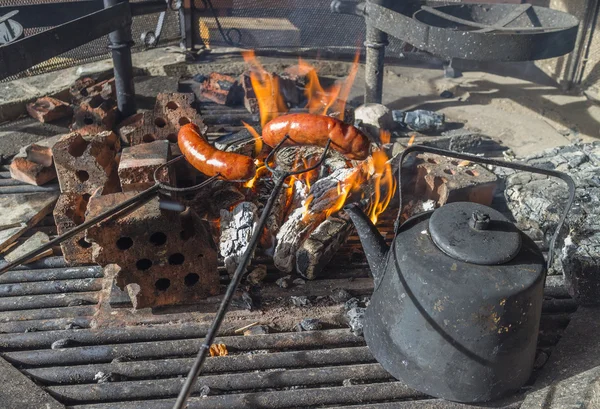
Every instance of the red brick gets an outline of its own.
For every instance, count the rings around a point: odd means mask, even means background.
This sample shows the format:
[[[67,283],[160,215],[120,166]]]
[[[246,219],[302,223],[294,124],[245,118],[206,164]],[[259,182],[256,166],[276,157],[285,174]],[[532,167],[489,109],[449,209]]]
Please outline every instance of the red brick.
[[[180,212],[161,210],[159,206],[159,199],[155,198],[130,214],[116,220],[101,223],[88,229],[86,240],[99,244],[94,251],[94,261],[101,265],[116,264],[121,268],[116,278],[117,285],[122,289],[131,284],[139,284],[140,290],[133,303],[137,308],[156,307],[156,306],[193,303],[219,293],[219,275],[217,269],[217,256],[216,247],[209,232],[207,224],[192,211]],[[133,196],[135,192],[127,192],[102,196],[96,195],[92,196],[88,205],[86,217],[92,217],[109,208]]]
[[[154,185],[154,171],[160,166],[166,164],[170,156],[170,149],[169,142],[163,140],[134,146],[123,149],[119,165],[118,171],[121,187],[124,192],[144,190]],[[160,180],[171,185],[175,184],[174,177],[169,177],[174,173],[164,166],[159,174]]]
[[[43,97],[36,100],[36,102],[27,104],[26,109],[31,117],[41,122],[52,122],[63,118],[73,116],[73,111],[70,105],[55,98],[49,97]]]
[[[120,148],[119,138],[112,132],[107,131],[91,136],[82,136],[78,131],[64,136],[55,144],[52,150],[56,169],[62,193],[92,194],[100,188],[103,194],[118,192],[120,188],[117,171],[118,165],[118,158],[117,154]]]
[[[25,147],[14,157],[9,169],[12,178],[34,185],[42,185],[56,178],[56,172],[53,164],[52,147],[63,136],[59,135],[54,137],[48,138]]]
[[[62,193],[59,198],[53,212],[58,234],[62,234],[83,223],[85,219],[85,214],[89,198],[89,194],[81,195],[74,193]],[[85,230],[71,238],[62,242],[60,246],[65,260],[70,265],[76,265],[89,264],[93,262],[92,258],[93,244],[85,241]]]
[[[409,188],[411,196],[424,201],[433,199],[439,207],[449,202],[465,201],[474,202],[486,205],[491,205],[496,187],[497,178],[494,173],[479,165],[437,155],[421,154],[417,156],[416,174],[413,181]]]

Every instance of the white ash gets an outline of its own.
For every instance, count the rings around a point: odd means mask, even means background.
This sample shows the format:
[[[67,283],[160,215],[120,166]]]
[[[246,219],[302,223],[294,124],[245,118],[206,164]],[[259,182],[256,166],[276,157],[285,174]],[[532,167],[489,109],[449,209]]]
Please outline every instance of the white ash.
[[[248,247],[254,227],[257,222],[257,206],[250,202],[243,202],[235,206],[231,213],[227,210],[221,210],[221,235],[219,247],[220,253],[224,259],[225,266],[229,275],[233,275],[242,256]]]

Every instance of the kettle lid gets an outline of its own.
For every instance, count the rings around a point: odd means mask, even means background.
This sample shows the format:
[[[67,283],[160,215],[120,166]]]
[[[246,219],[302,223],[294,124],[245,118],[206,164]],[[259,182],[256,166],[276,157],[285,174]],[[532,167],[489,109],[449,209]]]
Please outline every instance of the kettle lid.
[[[456,202],[447,204],[434,211],[429,220],[429,232],[432,240],[441,251],[454,258],[469,263],[484,265],[496,265],[505,263],[511,260],[519,253],[522,241],[520,232],[515,225],[499,212],[487,206],[469,202]]]

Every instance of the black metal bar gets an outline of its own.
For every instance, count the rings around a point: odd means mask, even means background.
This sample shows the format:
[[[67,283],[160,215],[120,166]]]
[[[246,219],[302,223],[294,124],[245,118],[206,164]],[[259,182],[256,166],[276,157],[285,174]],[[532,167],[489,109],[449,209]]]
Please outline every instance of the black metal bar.
[[[131,15],[134,16],[138,16],[163,12],[167,10],[167,2],[164,0],[146,0],[140,2],[130,3]]]
[[[109,37],[110,43],[109,47],[112,51],[112,56],[114,68],[115,85],[118,111],[123,119],[136,113],[135,92],[133,78],[133,69],[131,51],[131,47],[134,43],[132,39],[131,28],[131,19],[129,22],[118,29],[109,33]],[[129,0],[103,0],[105,8],[108,8],[122,4],[126,5],[129,11]]]
[[[97,306],[93,305],[88,305],[84,306],[64,307],[12,311],[7,311],[0,314],[0,323],[21,322],[36,320],[43,320],[64,319],[78,317],[92,317],[97,311]]]
[[[123,357],[134,358],[138,360],[147,359],[156,359],[168,357],[194,356],[200,349],[199,339],[185,339],[181,340],[171,340],[110,345],[100,345],[76,347],[59,350],[43,350],[4,352],[4,357],[11,362],[32,367],[66,365],[77,365],[95,363],[107,363],[116,358]],[[231,350],[242,351],[294,349],[306,349],[310,348],[319,349],[329,346],[364,346],[364,339],[356,336],[348,330],[331,330],[330,331],[287,333],[272,334],[267,337],[233,336],[220,337],[212,340],[218,343],[224,343]],[[63,338],[75,339],[77,332],[64,333]]]
[[[0,47],[0,80],[18,73],[58,55],[78,47],[121,27],[131,24],[131,14],[127,3],[120,3],[111,7],[98,11],[64,24],[55,27],[38,34],[28,37]]]
[[[68,267],[64,258],[60,256],[53,256],[51,257],[44,258],[28,264],[15,267],[11,270],[17,271],[20,270],[31,270],[49,268],[61,268]],[[8,264],[5,260],[0,263],[0,268],[5,266]]]
[[[70,305],[93,304],[98,304],[99,293],[95,291],[93,292],[74,293],[66,294],[49,294],[30,296],[0,297],[0,312],[41,308],[65,307]]]
[[[367,18],[366,21],[366,38],[365,42],[366,50],[365,79],[365,94],[364,103],[381,103],[382,101],[384,70],[385,48],[388,44],[388,35],[374,26]],[[374,3],[385,7],[390,2],[387,0],[368,0],[367,3]]]
[[[19,14],[13,18],[25,28],[50,27],[57,26],[82,17],[87,14],[102,10],[103,6],[101,0],[79,0],[81,1],[48,3],[11,6],[0,7],[0,16],[12,11],[18,10]]]
[[[252,377],[245,373],[206,375],[202,376],[194,388],[197,394],[204,385],[208,386],[211,390],[232,391],[289,387],[298,385],[317,386],[337,384],[341,385],[345,379],[359,379],[369,382],[373,382],[389,380],[391,376],[378,363],[354,365],[299,369],[290,369],[283,371],[263,371],[252,373]],[[166,398],[177,394],[181,386],[181,380],[176,378],[147,381],[137,381],[109,382],[96,385],[92,388],[87,385],[64,385],[46,387],[48,391],[62,402],[69,404],[99,401],[118,401],[136,399]],[[420,394],[415,391],[415,395]]]
[[[13,186],[0,186],[0,194],[16,194],[29,193],[42,192],[59,191],[60,189],[58,184],[51,184],[43,186],[39,186],[24,184]]]
[[[204,373],[214,374],[219,373],[291,368],[305,368],[310,367],[374,363],[375,361],[367,346],[306,351],[278,352],[266,354],[240,355],[234,355],[207,360],[203,369]],[[124,376],[130,380],[152,379],[185,375],[193,365],[193,358],[176,358],[122,363],[97,364],[77,366],[66,366],[43,368],[34,368],[23,371],[28,375],[45,384],[55,384],[94,383],[97,372],[109,373],[113,372]]]
[[[73,325],[76,328],[90,328],[92,317],[74,317],[72,318],[65,318],[41,320],[20,321],[7,323],[0,323],[0,332],[7,333],[21,333],[31,331],[46,331],[63,330]]]
[[[31,270],[16,270],[8,272],[0,277],[0,284],[35,282],[73,279],[94,278],[100,278],[104,275],[101,266],[81,266],[83,267],[59,268],[55,268]]]
[[[267,409],[310,408],[349,404],[363,404],[367,402],[382,402],[424,397],[418,393],[399,382],[389,382],[364,385],[354,385],[346,387],[308,388],[233,394],[192,398],[188,403],[187,409]],[[118,409],[164,409],[171,408],[174,402],[171,398],[163,400],[119,402]],[[115,409],[115,403],[99,403],[90,405],[74,406],[71,409]]]
[[[83,279],[63,280],[5,284],[0,285],[0,297],[21,296],[27,295],[52,294],[70,292],[80,292],[97,291],[102,288],[102,279],[98,278],[87,278]]]

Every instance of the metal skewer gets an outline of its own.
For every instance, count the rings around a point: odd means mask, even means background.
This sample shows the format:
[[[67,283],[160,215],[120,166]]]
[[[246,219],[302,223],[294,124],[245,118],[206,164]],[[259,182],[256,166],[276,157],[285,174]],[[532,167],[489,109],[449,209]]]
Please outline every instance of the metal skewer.
[[[242,256],[213,321],[201,346],[196,359],[189,373],[174,405],[172,409],[182,409],[190,395],[193,387],[200,373],[203,363],[220,327],[234,295],[239,285],[261,236],[264,227],[274,205],[276,199],[283,186],[285,181],[288,177],[311,171],[321,166],[325,159],[332,140],[328,140],[320,159],[315,165],[308,168],[297,171],[280,172],[270,166],[269,163],[273,156],[284,144],[288,138],[287,135],[271,152],[265,160],[265,165],[275,178],[275,185],[269,197],[258,222],[254,227],[252,236],[249,243],[248,247]]]

